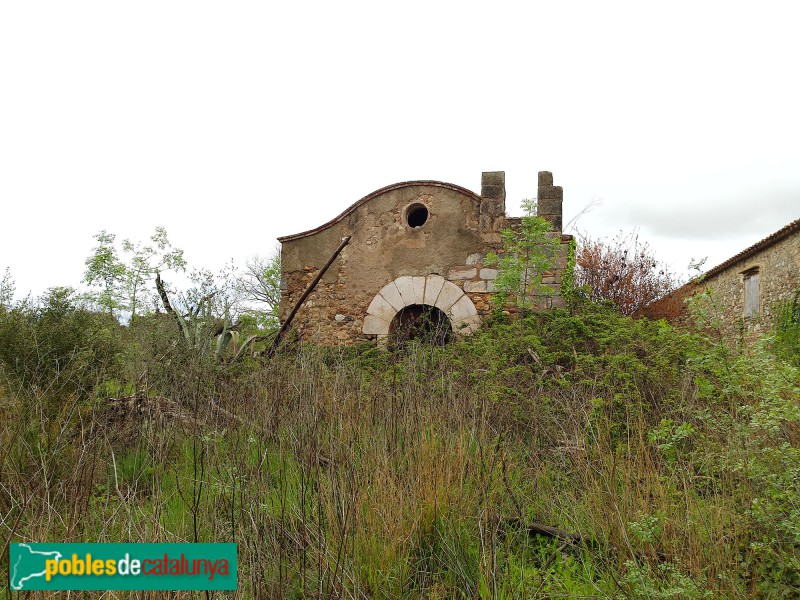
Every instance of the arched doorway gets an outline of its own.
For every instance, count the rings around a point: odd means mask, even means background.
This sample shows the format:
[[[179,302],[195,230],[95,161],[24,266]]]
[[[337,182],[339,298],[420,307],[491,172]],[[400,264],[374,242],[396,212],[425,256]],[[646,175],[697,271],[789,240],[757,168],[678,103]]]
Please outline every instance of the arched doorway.
[[[409,341],[416,340],[424,344],[443,345],[450,341],[453,336],[451,324],[446,314],[440,309],[434,306],[419,304],[415,304],[403,308],[396,314],[390,325],[389,334],[392,345],[402,345]]]
[[[472,334],[480,325],[480,318],[473,303],[460,287],[438,275],[433,274],[425,276],[402,276],[386,284],[375,296],[368,307],[362,330],[364,334],[377,336],[379,342],[385,342],[391,333],[398,312],[409,316],[399,318],[401,323],[413,320],[425,314],[440,323],[443,317],[448,321],[452,336],[457,337]],[[415,306],[428,308],[410,308]],[[403,311],[408,308],[408,312]]]

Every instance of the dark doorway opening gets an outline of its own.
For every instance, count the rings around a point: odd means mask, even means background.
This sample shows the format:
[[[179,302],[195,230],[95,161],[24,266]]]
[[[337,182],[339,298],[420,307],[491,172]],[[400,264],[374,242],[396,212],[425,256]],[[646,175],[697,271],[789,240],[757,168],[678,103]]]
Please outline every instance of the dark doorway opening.
[[[453,335],[451,324],[446,314],[439,308],[427,305],[411,305],[400,310],[394,318],[390,326],[390,339],[393,346],[402,346],[413,339],[425,344],[443,345],[449,342]]]

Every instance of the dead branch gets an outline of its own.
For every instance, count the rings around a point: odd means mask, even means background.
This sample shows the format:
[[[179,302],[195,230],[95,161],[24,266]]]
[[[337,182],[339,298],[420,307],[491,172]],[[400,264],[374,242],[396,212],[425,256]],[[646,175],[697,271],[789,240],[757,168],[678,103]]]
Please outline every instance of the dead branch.
[[[156,277],[155,281],[157,290],[167,313],[171,314],[175,320],[179,330],[186,340],[190,339],[188,328],[184,319],[172,306],[170,302],[165,288],[159,272],[156,270]]]
[[[283,336],[302,305],[322,278],[328,269],[351,239],[351,236],[347,236],[342,239],[340,244],[333,254],[301,296],[278,331],[272,344],[266,354],[267,357],[271,357],[277,348]]]
[[[542,536],[557,539],[572,545],[577,544],[594,545],[594,540],[580,534],[572,533],[550,526],[537,523],[525,523],[520,519],[513,518],[504,520],[505,525],[526,529],[530,536]]]

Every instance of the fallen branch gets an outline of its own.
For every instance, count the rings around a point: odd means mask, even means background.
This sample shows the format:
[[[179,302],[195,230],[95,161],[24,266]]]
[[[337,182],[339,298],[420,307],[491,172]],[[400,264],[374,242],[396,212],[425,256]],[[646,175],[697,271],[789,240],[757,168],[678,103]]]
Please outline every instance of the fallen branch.
[[[525,523],[520,519],[507,519],[503,521],[506,525],[519,528],[524,528],[530,536],[542,536],[557,539],[571,545],[577,544],[592,545],[596,545],[593,540],[580,534],[572,533],[550,526],[537,523]]]

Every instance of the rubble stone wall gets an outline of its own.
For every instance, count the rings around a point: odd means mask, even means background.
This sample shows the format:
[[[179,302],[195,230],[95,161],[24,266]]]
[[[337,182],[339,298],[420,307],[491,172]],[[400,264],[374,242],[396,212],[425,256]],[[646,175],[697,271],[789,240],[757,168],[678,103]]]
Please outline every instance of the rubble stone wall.
[[[411,304],[433,304],[447,313],[457,335],[471,334],[492,311],[490,303],[498,271],[484,264],[487,253],[500,251],[502,247],[500,231],[518,226],[519,219],[506,218],[504,174],[500,172],[483,173],[481,196],[455,185],[438,182],[412,182],[386,187],[362,199],[332,221],[310,232],[280,238],[282,246],[281,319],[285,318],[345,236],[352,237],[298,312],[292,324],[302,339],[325,345],[347,344],[383,337],[392,317],[392,311]],[[548,196],[546,218],[560,228],[552,234],[562,237],[562,251],[552,272],[546,273],[544,282],[553,289],[553,294],[536,300],[541,308],[564,305],[558,293],[570,236],[560,236],[561,188],[552,187],[552,174],[540,172],[540,192]],[[411,228],[407,214],[420,206],[426,207],[428,217],[421,226]],[[389,286],[393,281],[402,301]],[[431,298],[434,291],[442,297]]]
[[[707,278],[687,285],[645,309],[642,314],[651,318],[664,318],[680,325],[689,325],[693,323],[687,300],[691,297],[706,291],[712,292],[707,301],[711,310],[721,317],[723,335],[731,339],[736,339],[740,336],[751,337],[768,331],[774,321],[776,307],[781,303],[791,299],[796,290],[800,289],[800,228],[798,230],[754,252],[745,252],[741,260],[732,260],[730,264]],[[745,317],[745,276],[758,271],[758,313],[751,317]]]

